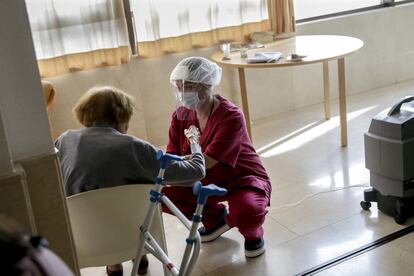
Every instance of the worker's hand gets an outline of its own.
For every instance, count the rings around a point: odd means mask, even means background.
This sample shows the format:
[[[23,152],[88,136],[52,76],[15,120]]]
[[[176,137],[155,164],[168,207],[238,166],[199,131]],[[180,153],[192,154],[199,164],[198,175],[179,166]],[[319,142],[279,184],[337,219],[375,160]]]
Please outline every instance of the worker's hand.
[[[184,133],[191,145],[192,144],[199,144],[200,132],[198,128],[193,125],[192,124],[189,128],[184,130]]]

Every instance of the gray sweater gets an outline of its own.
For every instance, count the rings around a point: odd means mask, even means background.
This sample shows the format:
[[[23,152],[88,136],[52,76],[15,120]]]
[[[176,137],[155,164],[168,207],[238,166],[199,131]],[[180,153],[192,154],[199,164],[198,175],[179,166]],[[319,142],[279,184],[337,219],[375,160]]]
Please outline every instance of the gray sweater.
[[[56,140],[55,145],[58,151],[67,196],[90,190],[120,185],[138,183],[154,183],[159,171],[159,162],[156,158],[156,153],[159,149],[147,142],[130,135],[123,134],[111,127],[89,127],[83,129],[66,131]],[[167,183],[181,183],[181,185],[191,185],[195,181],[205,177],[205,162],[199,146],[192,146],[192,155],[190,159],[178,162],[174,161],[167,167],[164,177]]]

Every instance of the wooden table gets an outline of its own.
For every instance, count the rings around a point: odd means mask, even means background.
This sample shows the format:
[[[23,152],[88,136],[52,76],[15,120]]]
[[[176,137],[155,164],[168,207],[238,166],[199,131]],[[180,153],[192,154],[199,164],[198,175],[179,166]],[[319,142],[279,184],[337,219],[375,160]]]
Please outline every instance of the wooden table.
[[[359,39],[347,36],[325,35],[312,35],[308,36],[297,36],[273,42],[265,45],[265,48],[254,49],[248,50],[248,56],[252,57],[255,52],[281,52],[284,58],[274,63],[261,63],[251,64],[247,63],[245,58],[241,58],[239,51],[230,54],[230,60],[223,60],[223,53],[219,51],[215,52],[211,57],[212,60],[223,66],[230,66],[238,69],[242,102],[242,106],[246,121],[247,129],[250,136],[252,139],[251,130],[251,125],[245,75],[245,68],[249,68],[253,69],[260,68],[286,67],[304,65],[315,63],[323,63],[323,78],[324,96],[325,118],[329,120],[331,116],[330,107],[329,80],[329,66],[328,61],[333,60],[337,60],[338,72],[339,98],[339,111],[341,131],[341,146],[347,146],[347,130],[345,80],[345,57],[361,48],[364,43]],[[293,53],[308,55],[301,61],[289,61],[285,59]]]

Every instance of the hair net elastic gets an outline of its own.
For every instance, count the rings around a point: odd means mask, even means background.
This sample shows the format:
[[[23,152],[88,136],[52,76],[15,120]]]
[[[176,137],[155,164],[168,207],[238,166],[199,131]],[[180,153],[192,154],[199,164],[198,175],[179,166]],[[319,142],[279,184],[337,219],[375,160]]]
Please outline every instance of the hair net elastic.
[[[216,86],[220,83],[221,79],[222,71],[221,67],[215,63],[201,57],[188,57],[179,62],[172,72],[170,76],[170,80],[171,84],[175,86],[175,81],[181,80],[186,82],[203,83],[201,84],[211,85],[212,87]]]

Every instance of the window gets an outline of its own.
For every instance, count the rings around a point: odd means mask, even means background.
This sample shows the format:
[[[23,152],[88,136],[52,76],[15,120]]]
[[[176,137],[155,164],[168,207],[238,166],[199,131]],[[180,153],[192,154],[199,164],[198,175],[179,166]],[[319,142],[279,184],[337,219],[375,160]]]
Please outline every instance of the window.
[[[36,0],[26,0],[26,4],[37,58],[41,77],[49,77],[91,68],[128,63],[131,57],[130,52],[130,46],[127,25],[122,0]]]
[[[95,0],[91,1],[77,0],[26,0],[27,7],[33,38],[38,59],[44,59],[71,54],[86,52],[102,49],[116,48],[120,46],[128,46],[129,44],[123,12],[122,5],[117,5],[117,1],[105,0]]]
[[[173,1],[169,0],[130,0],[131,4],[131,8],[134,14],[138,42],[151,41],[169,37],[176,37],[191,33],[202,32],[224,27],[237,26],[247,23],[258,22],[268,19],[267,0],[177,0]]]
[[[379,5],[381,4],[381,0],[294,0],[296,19],[298,20],[324,15],[347,11]]]
[[[138,54],[142,57],[153,57],[165,54],[187,51],[196,48],[209,47],[224,41],[233,41],[242,42],[251,34],[255,32],[274,30],[278,33],[294,31],[295,25],[292,0],[130,0],[26,0],[27,8],[37,57],[42,78],[101,66],[125,64],[129,62],[131,57],[131,50],[138,48]]]

